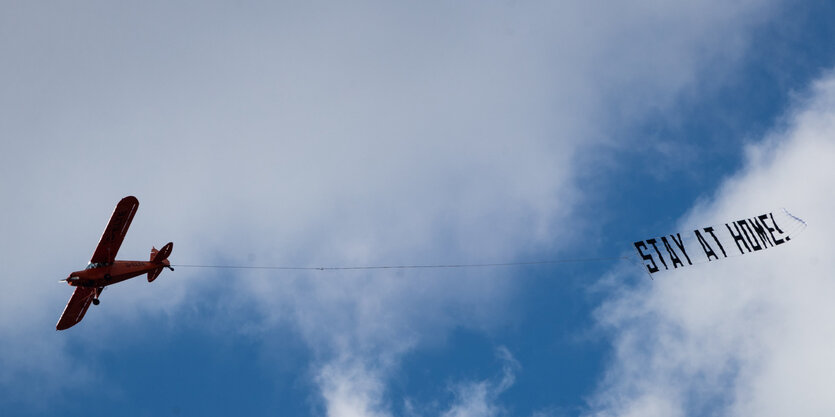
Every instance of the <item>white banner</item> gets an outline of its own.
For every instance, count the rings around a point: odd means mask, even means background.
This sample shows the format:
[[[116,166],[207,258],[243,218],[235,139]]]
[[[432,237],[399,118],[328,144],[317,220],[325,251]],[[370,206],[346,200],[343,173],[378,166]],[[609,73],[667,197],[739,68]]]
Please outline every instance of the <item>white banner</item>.
[[[805,229],[806,223],[784,209],[775,213],[768,213],[723,224],[696,229],[691,232],[679,233],[634,242],[638,255],[650,274],[679,268],[699,263],[715,261],[729,257],[747,254],[778,246],[790,242],[792,235]]]

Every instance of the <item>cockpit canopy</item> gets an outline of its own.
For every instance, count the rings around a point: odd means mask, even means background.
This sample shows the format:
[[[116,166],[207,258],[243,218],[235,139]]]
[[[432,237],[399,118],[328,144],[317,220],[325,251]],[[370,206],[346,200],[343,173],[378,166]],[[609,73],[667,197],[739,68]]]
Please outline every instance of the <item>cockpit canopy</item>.
[[[85,269],[85,270],[90,269],[98,268],[108,266],[108,264],[106,263],[89,263]]]

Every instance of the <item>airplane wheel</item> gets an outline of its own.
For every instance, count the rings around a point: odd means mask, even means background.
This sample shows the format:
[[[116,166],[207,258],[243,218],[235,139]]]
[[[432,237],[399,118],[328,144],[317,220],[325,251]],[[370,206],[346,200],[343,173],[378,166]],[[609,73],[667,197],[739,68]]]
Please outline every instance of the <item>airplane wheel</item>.
[[[93,299],[92,301],[93,305],[99,305],[100,301],[99,299]]]

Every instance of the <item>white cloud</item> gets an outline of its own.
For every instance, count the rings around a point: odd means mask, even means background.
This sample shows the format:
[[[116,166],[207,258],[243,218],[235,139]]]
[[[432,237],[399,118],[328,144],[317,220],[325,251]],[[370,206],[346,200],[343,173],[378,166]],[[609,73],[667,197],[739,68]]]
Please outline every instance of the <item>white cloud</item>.
[[[497,402],[498,396],[515,384],[515,373],[519,371],[520,365],[505,347],[498,347],[497,356],[503,361],[502,374],[498,380],[471,381],[458,383],[455,388],[456,400],[450,408],[442,413],[442,417],[491,417],[506,414],[505,410]]]
[[[387,372],[366,363],[369,357],[341,357],[319,368],[316,379],[321,388],[327,407],[326,412],[329,417],[391,416],[390,405],[385,403],[385,387],[383,383]],[[404,414],[412,416],[439,415],[446,417],[488,417],[506,415],[508,411],[499,403],[499,396],[512,386],[521,367],[509,350],[502,346],[496,348],[496,357],[501,363],[500,375],[482,380],[463,380],[450,384],[449,389],[453,396],[452,402],[438,410],[438,404],[415,404],[408,397],[404,402]]]
[[[788,245],[756,256],[737,258],[672,273],[630,289],[622,289],[598,312],[602,324],[615,333],[615,357],[593,405],[592,415],[641,415],[645,416],[698,415],[776,416],[783,415],[829,415],[835,411],[835,401],[829,393],[829,383],[835,369],[828,347],[835,343],[835,327],[829,319],[835,312],[830,299],[835,290],[830,271],[835,267],[828,247],[835,228],[828,219],[835,206],[835,199],[826,191],[835,186],[835,171],[828,168],[835,155],[835,76],[829,74],[814,84],[808,97],[798,103],[786,122],[761,142],[748,147],[745,169],[725,181],[715,196],[694,208],[680,223],[682,228],[725,221],[783,205],[809,223],[807,230]]]
[[[380,417],[389,415],[380,402],[384,391],[379,375],[375,375],[373,370],[369,370],[366,366],[351,359],[343,358],[322,367],[317,377],[324,399],[327,404],[327,416],[332,417]]]
[[[605,143],[601,134],[664,104],[696,85],[704,67],[740,52],[748,29],[769,15],[769,7],[756,2],[672,4],[651,2],[607,5],[498,2],[473,6],[446,2],[410,7],[384,4],[233,7],[207,3],[197,11],[163,3],[135,9],[119,5],[57,9],[27,3],[1,17],[6,36],[0,42],[10,64],[0,69],[0,132],[5,139],[0,157],[0,189],[5,197],[2,227],[9,237],[0,243],[15,291],[0,292],[0,330],[14,338],[0,338],[0,372],[10,376],[19,366],[7,352],[29,351],[27,373],[65,379],[69,372],[42,359],[67,355],[66,340],[89,347],[92,334],[115,345],[122,327],[161,311],[173,318],[196,295],[229,283],[202,271],[168,272],[152,284],[130,281],[105,292],[102,306],[88,315],[82,329],[52,337],[52,329],[71,289],[53,283],[86,261],[115,202],[126,194],[137,194],[142,204],[120,255],[143,259],[152,245],[174,240],[173,263],[319,265],[505,260],[524,252],[560,249],[549,237],[563,226],[585,194],[575,185],[577,156]],[[498,271],[442,272],[401,274],[236,274],[236,291],[217,309],[230,312],[232,321],[208,323],[272,337],[277,324],[293,326],[313,351],[320,389],[329,413],[342,415],[387,413],[380,399],[387,376],[402,353],[442,339],[454,325],[486,329],[513,314],[506,309],[514,288]],[[234,321],[236,305],[255,305],[262,320],[244,325]],[[44,353],[25,349],[47,339],[54,340]],[[339,367],[346,356],[358,365]],[[364,382],[351,386],[351,375]]]

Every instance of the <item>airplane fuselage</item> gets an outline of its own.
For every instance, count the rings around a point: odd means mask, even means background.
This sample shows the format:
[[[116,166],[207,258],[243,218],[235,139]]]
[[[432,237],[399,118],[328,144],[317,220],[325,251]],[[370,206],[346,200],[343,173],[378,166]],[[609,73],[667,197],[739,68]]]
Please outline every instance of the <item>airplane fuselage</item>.
[[[94,267],[79,271],[72,272],[67,279],[68,284],[72,286],[93,287],[104,287],[110,285],[169,266],[169,261],[166,259],[161,262],[143,261],[115,261],[110,264]]]

